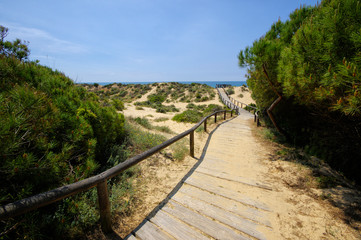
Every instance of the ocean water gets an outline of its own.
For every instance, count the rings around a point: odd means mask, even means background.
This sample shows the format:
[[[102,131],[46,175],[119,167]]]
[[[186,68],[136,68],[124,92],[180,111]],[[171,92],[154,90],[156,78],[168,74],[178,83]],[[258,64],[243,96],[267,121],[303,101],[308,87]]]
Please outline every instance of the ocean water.
[[[246,81],[201,81],[197,82],[188,81],[180,82],[178,83],[187,84],[196,83],[209,85],[210,86],[214,88],[216,87],[216,84],[227,84],[233,86],[238,86],[247,85]],[[155,82],[100,82],[97,84],[102,85],[107,85],[115,83],[128,84],[151,84]],[[94,82],[84,82],[87,84],[94,84]]]

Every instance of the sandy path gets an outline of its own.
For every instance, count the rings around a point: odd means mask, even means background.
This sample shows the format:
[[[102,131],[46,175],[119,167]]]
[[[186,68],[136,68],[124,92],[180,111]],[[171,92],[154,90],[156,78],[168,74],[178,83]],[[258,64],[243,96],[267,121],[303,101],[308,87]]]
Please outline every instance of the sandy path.
[[[232,142],[224,138],[218,141],[211,141],[208,147],[212,145],[219,149],[230,143],[234,148],[226,153],[214,150],[212,154],[217,161],[203,162],[200,169],[211,169],[217,166],[221,168],[220,172],[235,177],[240,177],[250,182],[260,183],[271,187],[273,191],[252,187],[244,183],[241,187],[233,181],[223,179],[216,176],[218,184],[258,201],[267,206],[269,211],[264,211],[262,219],[255,218],[255,221],[264,221],[258,229],[269,239],[360,239],[360,234],[348,224],[342,220],[342,211],[321,198],[320,190],[312,188],[301,189],[292,185],[292,181],[297,182],[305,170],[302,166],[288,162],[274,160],[274,150],[267,141],[255,135],[258,130],[251,119],[239,117],[233,123],[244,125],[242,132],[228,131],[228,135],[238,135]],[[122,218],[119,231],[123,237],[137,226],[152,209],[160,203],[196,162],[196,159],[188,157],[182,162],[173,162],[158,155],[143,163],[144,175],[138,182],[142,182],[144,199],[142,204],[137,207],[135,216],[128,218]],[[174,132],[179,133],[189,129],[194,124],[177,123],[171,120],[157,123],[152,120],[161,117],[166,117],[170,119],[176,113],[156,113],[154,109],[137,110],[130,104],[124,112],[125,115],[146,117],[151,120],[153,124],[169,126]],[[205,145],[208,135],[204,133],[196,133],[196,157],[200,156]],[[242,92],[240,88],[235,88],[235,94],[231,96],[244,103],[253,103],[249,92]],[[224,207],[231,211],[235,208],[241,208],[245,205],[217,198],[213,201],[224,201]],[[187,192],[191,186],[178,194],[178,198],[185,201]],[[169,103],[184,108],[185,103]],[[203,173],[195,172],[194,179],[199,178]],[[242,98],[236,98],[241,92],[245,96]],[[218,161],[221,157],[228,161]]]

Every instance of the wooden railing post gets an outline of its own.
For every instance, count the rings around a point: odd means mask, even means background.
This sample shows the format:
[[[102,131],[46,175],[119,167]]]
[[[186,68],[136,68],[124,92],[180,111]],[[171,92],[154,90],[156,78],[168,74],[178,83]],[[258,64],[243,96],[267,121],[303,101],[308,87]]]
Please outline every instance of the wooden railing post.
[[[217,120],[217,113],[215,113],[215,117],[214,121],[216,124]]]
[[[226,110],[224,113],[224,120],[226,120]]]
[[[112,230],[111,221],[110,204],[108,192],[107,187],[107,182],[105,179],[105,181],[98,183],[97,188],[98,200],[99,204],[100,216],[100,221],[102,230],[105,234],[110,233],[114,230]]]
[[[194,157],[194,131],[191,131],[190,134],[190,156],[193,157]]]
[[[204,122],[204,131],[207,132],[207,118]]]
[[[231,117],[233,117],[233,108],[231,111]]]

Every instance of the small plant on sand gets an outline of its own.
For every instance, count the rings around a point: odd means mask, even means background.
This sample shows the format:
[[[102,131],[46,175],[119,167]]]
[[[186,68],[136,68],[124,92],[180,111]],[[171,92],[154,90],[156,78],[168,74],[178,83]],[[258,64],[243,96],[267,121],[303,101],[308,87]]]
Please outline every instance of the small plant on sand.
[[[160,134],[156,134],[143,131],[138,127],[135,126],[131,124],[127,124],[127,129],[128,133],[129,141],[132,146],[135,153],[140,153],[158,145],[167,140],[168,139],[164,136]]]
[[[189,150],[186,144],[186,142],[183,138],[183,140],[177,142],[172,145],[171,148],[173,151],[173,158],[178,161],[182,161],[188,155],[189,151]]]
[[[163,122],[169,120],[169,118],[165,117],[160,117],[153,120],[156,122]]]
[[[200,132],[204,132],[204,126],[202,125],[196,129],[195,132],[200,133]]]
[[[168,126],[154,126],[154,129],[158,131],[171,134],[174,133]]]
[[[202,115],[201,113],[195,110],[187,110],[179,114],[177,114],[171,119],[177,122],[183,122],[196,123],[201,120]]]

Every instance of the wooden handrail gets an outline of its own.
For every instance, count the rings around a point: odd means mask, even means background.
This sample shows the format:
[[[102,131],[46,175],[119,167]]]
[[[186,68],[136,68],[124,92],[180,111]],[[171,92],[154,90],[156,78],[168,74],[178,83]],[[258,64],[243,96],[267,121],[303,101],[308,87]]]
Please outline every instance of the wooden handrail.
[[[240,108],[244,109],[243,108],[243,104],[244,105],[249,108],[251,108],[255,111],[253,112],[254,116],[254,122],[257,122],[257,126],[260,126],[259,115],[259,110],[257,110],[257,108],[244,103],[237,100],[229,96],[227,92],[221,84],[220,87],[217,87],[217,90],[220,97],[223,103],[230,108],[236,110],[239,115],[240,111]],[[220,92],[219,88],[222,88],[225,94],[227,95],[228,99],[223,98],[221,93]],[[237,106],[234,102],[232,101],[237,102]],[[241,107],[240,107],[239,106],[239,102],[241,105]],[[250,110],[249,111],[250,113]]]
[[[97,187],[100,213],[100,220],[103,232],[108,233],[112,231],[111,224],[110,206],[109,197],[107,190],[107,180],[118,175],[127,169],[167,147],[175,142],[176,142],[188,135],[190,135],[190,155],[194,158],[194,132],[203,122],[205,131],[206,129],[207,119],[215,115],[215,123],[217,120],[217,113],[227,112],[231,112],[233,111],[222,110],[213,113],[205,117],[193,127],[186,131],[146,151],[123,162],[99,174],[74,183],[70,184],[45,192],[11,203],[5,205],[0,207],[0,220],[4,219],[22,214],[39,208],[61,200],[94,187]]]

